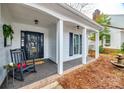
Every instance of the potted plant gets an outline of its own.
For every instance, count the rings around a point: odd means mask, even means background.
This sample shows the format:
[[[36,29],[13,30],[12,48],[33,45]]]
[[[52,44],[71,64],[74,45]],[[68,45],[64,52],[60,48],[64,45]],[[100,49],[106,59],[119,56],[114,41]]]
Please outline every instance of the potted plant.
[[[11,62],[11,63],[8,64],[3,66],[4,68],[4,69],[8,70],[12,70],[12,69],[17,67],[16,64],[15,64]]]
[[[4,46],[8,46],[11,45],[13,37],[13,35],[14,33],[12,28],[11,25],[3,24],[2,28],[3,28],[4,41]]]

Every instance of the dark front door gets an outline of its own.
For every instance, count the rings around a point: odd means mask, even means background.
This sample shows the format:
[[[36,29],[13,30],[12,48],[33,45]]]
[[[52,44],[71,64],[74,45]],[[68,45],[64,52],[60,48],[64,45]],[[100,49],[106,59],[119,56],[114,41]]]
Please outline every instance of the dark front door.
[[[33,57],[38,58],[43,58],[44,56],[44,34],[43,33],[33,32],[25,31],[21,31],[21,48],[25,50],[26,54],[26,58],[28,59],[32,59]]]

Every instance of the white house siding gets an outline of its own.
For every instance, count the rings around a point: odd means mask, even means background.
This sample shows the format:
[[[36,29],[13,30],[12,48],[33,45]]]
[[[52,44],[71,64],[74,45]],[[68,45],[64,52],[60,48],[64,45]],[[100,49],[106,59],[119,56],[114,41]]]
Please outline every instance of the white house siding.
[[[3,5],[1,5],[2,10],[1,8],[1,10],[2,14],[1,12],[2,18],[2,23],[5,24],[11,24],[12,23],[12,19],[13,19],[11,15],[10,16],[10,11],[7,9],[9,8],[7,8]],[[9,63],[10,61],[10,53],[8,52],[11,47],[4,47],[4,50],[3,48],[5,55],[5,63]],[[4,41],[3,40],[3,42],[4,42]],[[6,59],[6,57],[7,57],[7,58]]]
[[[124,43],[124,31],[119,32],[121,33],[121,44]]]
[[[64,29],[63,40],[64,38],[63,42],[64,40],[63,45],[63,55],[64,63],[66,61],[75,59],[81,57],[81,55],[79,54],[71,56],[69,56],[69,32],[71,32],[75,34],[81,34],[81,31],[76,31],[74,27],[71,27],[67,25],[64,25]]]
[[[52,24],[54,25],[49,26],[49,59],[50,59],[55,62],[56,62],[56,24]]]
[[[3,68],[4,65],[8,63],[9,63],[10,57],[9,56],[9,52],[8,54],[9,47],[5,48],[4,45],[4,39],[2,31],[2,25],[3,23],[7,23],[7,24],[11,23],[11,16],[9,16],[9,12],[1,3],[0,6],[0,86],[1,84],[2,83],[4,79],[6,74],[4,69]]]
[[[124,34],[120,32],[122,30],[118,29],[110,28],[111,34],[111,48],[120,49],[121,44],[124,40],[123,35],[124,37]],[[111,15],[111,25],[114,26],[119,27],[123,27],[124,21],[124,15]]]
[[[124,15],[110,15],[111,19],[111,24],[112,26],[123,27],[124,25]]]
[[[5,60],[4,47],[3,35],[1,29],[2,31],[2,21],[1,8],[1,3],[0,6],[0,86],[5,76],[4,71],[6,70],[3,70],[3,65],[5,64]]]
[[[111,42],[110,40],[110,48],[116,49],[120,49],[121,41],[121,35],[120,30],[112,28],[110,30],[110,36],[111,34],[110,38]]]
[[[122,43],[123,41],[124,43],[124,36],[123,31],[122,33],[120,29],[110,28],[110,36],[111,34],[110,46],[106,48],[120,49],[120,47]],[[117,27],[121,27],[122,29],[124,22],[124,15],[110,15],[111,19],[111,25]]]

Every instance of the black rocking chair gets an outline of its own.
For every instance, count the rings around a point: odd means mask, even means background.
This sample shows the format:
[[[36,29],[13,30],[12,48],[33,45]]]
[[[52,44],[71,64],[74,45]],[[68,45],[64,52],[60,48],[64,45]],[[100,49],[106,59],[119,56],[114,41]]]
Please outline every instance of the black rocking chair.
[[[18,66],[14,69],[14,71],[15,73],[13,77],[18,80],[23,81],[24,81],[24,76],[22,75],[26,72],[36,72],[35,65],[35,63],[33,59],[31,63],[30,61],[30,64],[27,62],[25,53],[24,49],[12,49],[14,50],[10,50],[11,55],[11,59],[14,64]],[[11,70],[9,74],[12,75],[11,73],[13,72]]]

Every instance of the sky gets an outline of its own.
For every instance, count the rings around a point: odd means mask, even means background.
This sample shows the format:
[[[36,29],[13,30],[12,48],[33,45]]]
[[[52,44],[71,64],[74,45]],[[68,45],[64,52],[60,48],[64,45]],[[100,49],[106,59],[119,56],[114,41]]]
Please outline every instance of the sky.
[[[96,8],[100,9],[100,10],[104,12],[102,13],[109,14],[124,14],[124,3],[98,3],[96,4]],[[112,1],[114,2],[114,0]]]
[[[82,9],[83,13],[89,17],[92,18],[92,15],[95,10],[98,9],[105,14],[112,15],[118,15],[123,14],[124,16],[124,3],[106,3],[102,2],[104,3],[91,3],[86,6]]]

